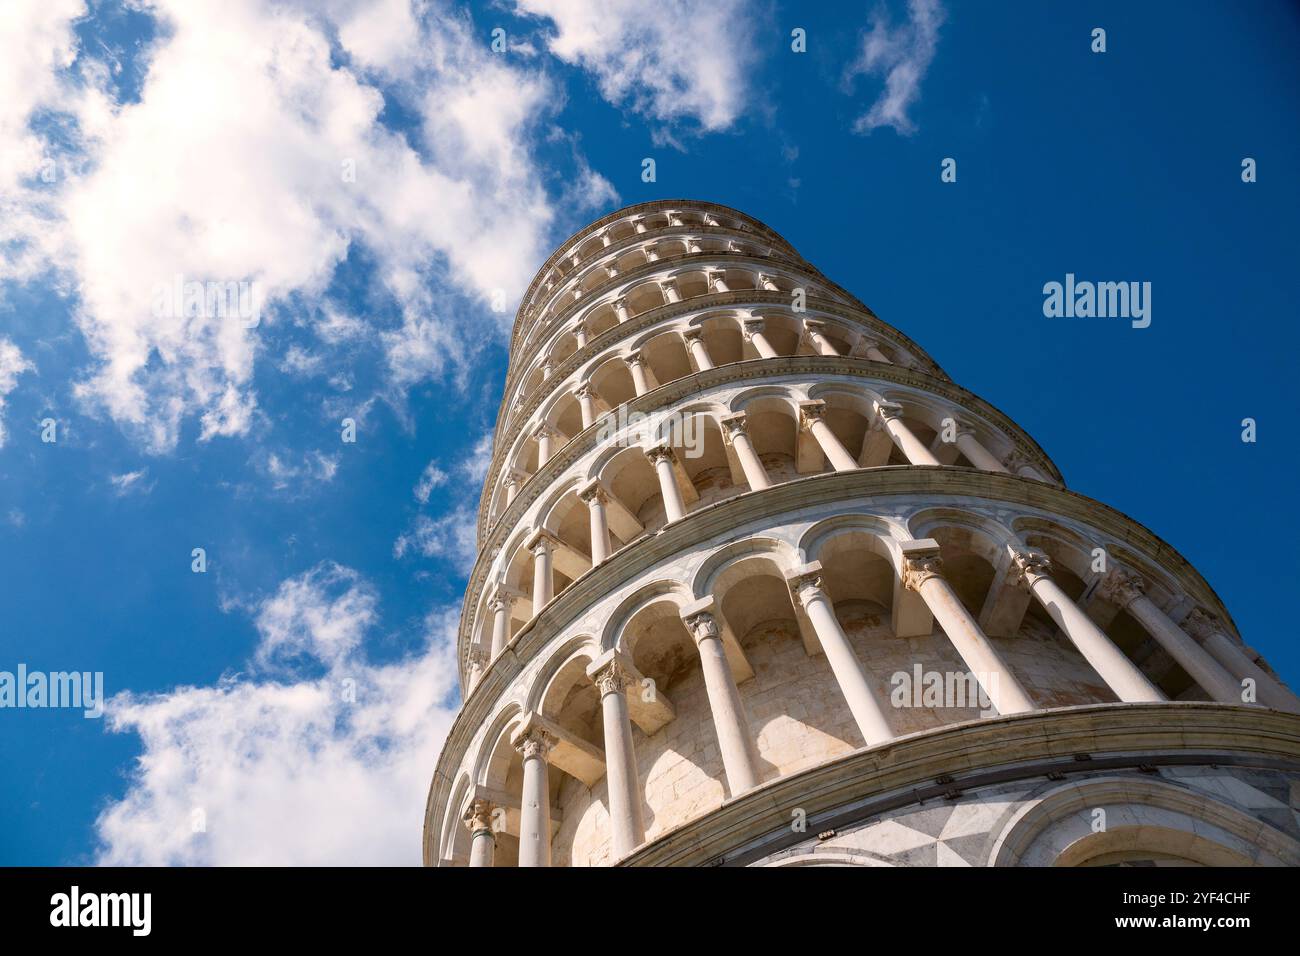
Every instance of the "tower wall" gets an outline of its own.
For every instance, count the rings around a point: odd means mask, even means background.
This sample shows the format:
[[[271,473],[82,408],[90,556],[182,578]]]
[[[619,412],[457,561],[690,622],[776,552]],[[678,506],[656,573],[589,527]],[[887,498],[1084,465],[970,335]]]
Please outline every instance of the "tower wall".
[[[1300,734],[1299,702],[1241,639],[1217,596],[1183,557],[1128,517],[1067,489],[1053,462],[1011,418],[953,382],[924,351],[815,269],[766,225],[718,204],[674,200],[621,209],[570,238],[543,267],[522,302],[479,520],[479,557],[469,579],[458,649],[465,702],[434,772],[425,826],[425,861],[431,865],[806,864],[810,862],[1004,864],[1172,859],[1241,851],[1243,815],[1271,828],[1254,842],[1257,863],[1287,860],[1299,833],[1291,810]],[[1197,818],[1186,793],[1219,795],[1220,849],[1166,842],[1147,848],[1132,821],[1149,812],[1173,828]],[[1102,840],[1040,822],[1083,811],[1052,788],[1083,780],[1122,824]],[[1041,742],[1073,733],[1088,755],[1059,770],[1060,755]],[[931,808],[912,796],[932,787],[951,812],[914,817]],[[1203,737],[1170,731],[1200,721]]]

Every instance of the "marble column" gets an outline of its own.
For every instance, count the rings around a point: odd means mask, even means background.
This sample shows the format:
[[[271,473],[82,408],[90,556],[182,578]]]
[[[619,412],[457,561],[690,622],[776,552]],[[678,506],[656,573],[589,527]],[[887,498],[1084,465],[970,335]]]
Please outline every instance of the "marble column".
[[[1050,575],[1051,561],[1043,552],[1020,552],[1014,558],[1019,575],[1028,586],[1032,595],[1041,605],[1117,697],[1126,702],[1161,701],[1167,698],[1055,582]]]
[[[490,652],[491,657],[494,661],[509,643],[510,637],[510,623],[514,601],[517,595],[513,592],[500,587],[492,596],[487,605],[493,616],[492,634]]]
[[[1145,583],[1139,576],[1118,569],[1106,578],[1099,589],[1101,596],[1127,612],[1183,669],[1214,700],[1224,703],[1241,703],[1241,688],[1238,682],[1205,650],[1190,636],[1184,632],[1157,607],[1145,593]]]
[[[494,866],[495,837],[492,827],[492,814],[495,808],[488,800],[476,799],[471,802],[464,815],[464,822],[471,835],[469,867],[490,867]]]
[[[776,292],[781,291],[770,275],[766,274],[760,273],[758,277],[760,287],[767,291]]]
[[[573,326],[573,332],[577,348],[581,349],[586,347],[588,338],[588,330],[585,322],[579,321]]]
[[[614,858],[618,859],[630,853],[645,840],[641,795],[626,693],[633,680],[616,656],[605,662],[597,661],[597,669],[588,671],[600,694],[604,735],[604,747],[606,762],[606,779]]]
[[[538,447],[538,465],[539,469],[549,461],[554,451],[555,440],[559,435],[550,425],[543,423],[536,428],[533,435]]]
[[[553,599],[553,554],[557,540],[548,532],[543,530],[535,533],[530,539],[527,545],[534,558],[534,571],[532,600],[534,617]]]
[[[751,490],[758,490],[770,487],[770,481],[759,456],[753,446],[752,441],[747,431],[747,420],[743,412],[721,419],[721,424],[738,459],[747,482]]]
[[[916,465],[940,465],[939,461],[915,435],[903,420],[903,407],[895,402],[879,402],[877,406],[877,412],[883,427],[911,464]]]
[[[879,362],[886,364],[893,364],[879,348],[876,340],[864,339],[859,346],[860,350],[864,353],[869,360]]]
[[[683,333],[683,338],[699,371],[711,370],[714,366],[703,341],[701,329],[689,329]]]
[[[1300,713],[1300,699],[1260,666],[1246,647],[1231,638],[1223,629],[1217,618],[1202,608],[1194,608],[1181,625],[1237,680],[1239,701],[1243,682],[1248,679],[1254,682],[1256,701],[1274,709]]]
[[[579,498],[588,505],[591,543],[591,562],[593,566],[600,564],[608,558],[611,552],[611,543],[606,506],[609,499],[604,489],[596,480],[579,490]]]
[[[949,641],[962,659],[969,672],[975,676],[990,701],[999,714],[1025,712],[1036,708],[1031,698],[971,615],[942,573],[942,562],[936,541],[926,540],[904,544],[903,582],[906,587],[919,593]]]
[[[529,728],[513,742],[523,759],[523,775],[521,799],[519,853],[518,866],[523,867],[549,867],[551,859],[549,780],[547,757],[556,740],[545,731],[538,728]]]
[[[659,282],[658,284],[667,304],[676,303],[681,301],[681,296],[676,284],[676,280],[671,278]]]
[[[742,702],[723,647],[720,628],[712,614],[707,611],[684,615],[684,622],[694,639],[700,654],[702,672],[731,797],[735,797],[755,787],[759,781],[749,728]]]
[[[722,271],[710,271],[706,273],[706,280],[711,291],[717,293],[728,293],[730,290],[725,280],[725,273]]]
[[[1009,473],[1045,482],[1049,480],[1030,460],[1027,456],[1017,449],[1013,449],[1004,460],[1005,467]]]
[[[583,429],[589,428],[595,423],[597,412],[595,400],[596,396],[594,389],[589,382],[583,382],[573,393],[579,402],[582,425]]]
[[[829,595],[823,590],[819,564],[814,563],[809,569],[789,579],[789,584],[792,592],[807,614],[850,711],[867,745],[874,746],[889,740],[894,736],[884,712],[871,689],[862,665],[836,617]]]
[[[769,343],[764,333],[765,324],[762,319],[751,319],[743,321],[744,336],[751,342],[761,358],[770,359],[779,356]]]
[[[988,471],[1006,473],[1007,469],[996,457],[986,449],[976,436],[972,427],[967,422],[957,421],[956,445],[974,467]]]
[[[857,469],[857,463],[834,434],[824,420],[826,406],[823,401],[800,402],[800,426],[812,434],[836,471],[851,471]]]
[[[468,672],[467,671],[468,691],[471,694],[480,681],[489,662],[483,652],[477,646],[470,650],[467,656]]]
[[[629,312],[627,300],[621,297],[614,300],[612,304],[615,311],[618,322],[623,323],[629,321],[631,317]]]
[[[805,331],[818,354],[825,356],[837,356],[840,354],[824,334],[825,322],[810,320],[805,320],[804,325]]]
[[[660,486],[666,514],[666,522],[670,523],[682,519],[686,513],[684,501],[677,483],[674,468],[675,454],[668,445],[660,445],[647,450],[645,454],[655,469]]]
[[[645,363],[644,358],[640,350],[635,350],[623,358],[630,372],[633,381],[634,391],[637,396],[645,395],[650,389],[647,377],[645,373]]]

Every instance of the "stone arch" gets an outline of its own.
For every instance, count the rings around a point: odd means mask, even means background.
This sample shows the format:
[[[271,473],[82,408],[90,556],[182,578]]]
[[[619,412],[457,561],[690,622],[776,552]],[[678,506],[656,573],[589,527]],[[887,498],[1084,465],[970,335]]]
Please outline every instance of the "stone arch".
[[[1176,858],[1179,862],[1213,866],[1238,865],[1300,866],[1300,843],[1284,833],[1202,791],[1193,791],[1167,782],[1124,775],[1060,784],[1037,794],[1014,814],[993,842],[988,866],[1077,866],[1095,862],[1124,862],[1120,857],[1138,858],[1147,853]],[[1095,810],[1106,811],[1106,832],[1094,832]]]

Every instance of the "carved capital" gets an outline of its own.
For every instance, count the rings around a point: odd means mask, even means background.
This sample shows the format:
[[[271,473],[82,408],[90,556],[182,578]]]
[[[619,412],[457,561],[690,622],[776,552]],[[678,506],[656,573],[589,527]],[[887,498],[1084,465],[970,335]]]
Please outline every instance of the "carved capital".
[[[1144,594],[1145,583],[1139,576],[1118,569],[1103,579],[1098,590],[1103,598],[1122,608],[1126,608]]]
[[[748,423],[747,416],[742,412],[721,418],[719,421],[726,435],[729,439],[740,433],[747,433]]]
[[[545,529],[541,529],[533,534],[526,543],[527,549],[536,557],[542,557],[548,555],[560,542],[554,535]]]
[[[627,312],[628,306],[627,300],[623,297],[619,297],[614,300],[612,304],[616,311]]]
[[[904,408],[900,403],[892,401],[882,401],[877,404],[878,419],[889,421],[901,419],[904,413]]]
[[[1183,629],[1199,642],[1203,642],[1217,634],[1225,633],[1223,627],[1216,616],[1200,607],[1196,607],[1184,618],[1181,625]]]
[[[815,570],[789,578],[788,583],[792,594],[804,608],[819,596],[824,595],[823,582],[820,570]]]
[[[1050,576],[1051,570],[1051,561],[1048,555],[1041,551],[1031,550],[1015,552],[1012,559],[1015,572],[1015,579],[1017,584],[1032,583],[1033,578],[1040,576]]]
[[[1016,474],[1020,468],[1033,465],[1028,457],[1022,453],[1019,449],[1012,449],[1003,460],[1003,464],[1012,474]]]
[[[644,358],[640,350],[635,350],[624,356],[624,360],[629,368],[639,365],[644,365]]]
[[[601,697],[614,693],[624,693],[627,687],[634,683],[634,680],[624,667],[618,660],[614,659],[592,677]]]
[[[474,834],[486,831],[492,832],[492,814],[497,807],[486,799],[473,799],[466,809],[462,819],[466,827]]]
[[[578,497],[590,506],[601,505],[608,503],[609,496],[603,486],[598,481],[594,481],[578,491]]]
[[[579,399],[586,398],[590,398],[594,399],[598,397],[593,385],[589,382],[582,382],[574,389],[573,393],[574,397]]]
[[[809,401],[799,403],[799,415],[800,427],[805,430],[810,430],[816,422],[823,421],[826,410],[826,405],[824,401]]]
[[[515,749],[522,755],[525,760],[536,758],[545,759],[557,742],[555,737],[543,729],[534,727],[514,742]]]
[[[668,461],[671,465],[676,459],[675,454],[670,446],[666,444],[661,444],[645,450],[645,454],[651,463],[655,465],[662,461]]]
[[[751,338],[755,335],[763,332],[765,328],[765,321],[760,318],[753,318],[744,320],[743,325],[744,334],[746,338]]]
[[[542,423],[535,428],[532,434],[535,440],[547,439],[551,439],[558,436],[558,432],[551,426],[547,423]]]
[[[697,644],[707,639],[720,637],[720,629],[713,615],[708,612],[701,612],[685,617],[684,622]]]
[[[919,591],[922,585],[931,578],[943,576],[943,562],[938,552],[930,552],[904,557],[902,581],[906,589]]]
[[[702,341],[702,337],[703,333],[701,329],[697,328],[690,328],[682,332],[682,336],[684,340],[688,345],[697,341]]]

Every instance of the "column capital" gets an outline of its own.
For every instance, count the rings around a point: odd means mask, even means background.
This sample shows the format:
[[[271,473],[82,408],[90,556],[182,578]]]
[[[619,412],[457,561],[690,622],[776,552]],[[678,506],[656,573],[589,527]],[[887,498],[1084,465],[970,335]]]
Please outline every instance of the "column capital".
[[[471,800],[462,817],[462,821],[472,834],[485,831],[492,832],[492,814],[497,809],[496,805],[488,800],[480,798],[476,798]]]
[[[883,400],[877,403],[877,414],[880,419],[891,421],[901,419],[904,413],[904,407],[900,402]]]
[[[800,428],[806,430],[811,429],[814,423],[824,420],[824,416],[827,409],[826,403],[821,400],[812,400],[798,402]]]
[[[604,266],[604,270],[608,278],[612,278],[616,277],[620,274],[617,268],[612,264]]]
[[[513,747],[527,760],[533,758],[539,758],[545,761],[549,753],[557,743],[557,739],[551,734],[540,727],[526,725],[512,739]]]
[[[826,328],[827,324],[825,321],[806,317],[803,321],[803,328],[810,332],[814,331],[821,332]]]
[[[644,450],[644,453],[651,463],[657,465],[660,461],[667,460],[670,464],[676,462],[676,456],[670,445],[666,444],[660,444]]]
[[[514,588],[504,584],[499,584],[492,591],[487,602],[487,607],[495,613],[501,610],[507,610],[512,606],[514,601],[521,597],[521,592]]]
[[[702,341],[703,330],[697,327],[692,327],[682,331],[682,337],[688,344],[697,341]]]
[[[579,498],[590,506],[598,503],[603,504],[609,502],[609,494],[605,488],[597,478],[578,490],[577,495]]]
[[[1121,569],[1117,569],[1102,580],[1098,589],[1100,596],[1121,608],[1126,608],[1144,594],[1146,585],[1142,578],[1134,574]]]
[[[902,546],[902,582],[905,588],[919,592],[923,583],[932,578],[943,578],[943,563],[938,542],[934,539],[927,538],[906,542]]]
[[[586,397],[594,398],[598,397],[593,385],[590,381],[583,381],[576,386],[572,393],[574,397],[580,399]]]
[[[625,297],[620,296],[612,301],[612,306],[617,310],[627,310],[628,305],[627,300]]]
[[[477,645],[473,645],[469,650],[466,656],[467,669],[472,670],[476,667],[480,669],[485,668],[489,662],[487,654]],[[495,610],[492,606],[491,600],[488,608]]]
[[[589,669],[588,673],[602,698],[610,694],[624,694],[627,688],[635,683],[635,679],[621,660],[616,656],[601,664],[594,672]]]
[[[746,433],[748,425],[747,415],[742,411],[724,417],[719,420],[719,423],[722,427],[729,438],[737,433]]]
[[[712,613],[705,611],[700,611],[682,619],[697,644],[704,640],[711,638],[716,638],[720,636],[720,629]]]
[[[573,321],[570,327],[570,331],[574,333],[582,332],[585,335],[589,330],[588,317],[584,316]]]
[[[558,436],[558,432],[549,423],[541,422],[531,433],[533,438],[539,440],[543,438],[554,438]]]
[[[655,281],[661,291],[666,291],[670,289],[674,292],[678,292],[677,288],[676,277],[671,276]]]
[[[711,284],[720,280],[725,282],[725,270],[721,269],[706,269],[706,279]]]
[[[1003,460],[1003,464],[1013,474],[1017,473],[1020,468],[1028,466],[1033,468],[1033,463],[1019,448],[1013,448]]]
[[[751,338],[756,334],[762,333],[765,329],[765,320],[762,318],[748,318],[743,321],[743,327],[745,338]]]
[[[630,367],[637,365],[645,366],[644,357],[640,349],[635,349],[623,357],[624,362]]]
[[[1051,558],[1044,552],[1033,549],[1012,551],[1012,563],[1015,570],[1015,580],[1016,584],[1027,583],[1032,583],[1032,579],[1039,576],[1050,576],[1052,568]]]
[[[554,534],[545,529],[538,529],[526,540],[525,547],[536,557],[551,551],[561,543]]]
[[[822,576],[823,568],[818,560],[784,572],[786,580],[792,595],[800,605],[806,607],[810,601],[816,600],[820,596],[826,596],[824,589]]]
[[[1226,632],[1218,618],[1210,612],[1198,606],[1192,609],[1182,621],[1181,626],[1195,639],[1199,642],[1203,642],[1217,634],[1222,634],[1226,636]]]
[[[757,277],[760,285],[763,285],[769,283],[775,284],[772,274],[765,272],[760,272]]]

